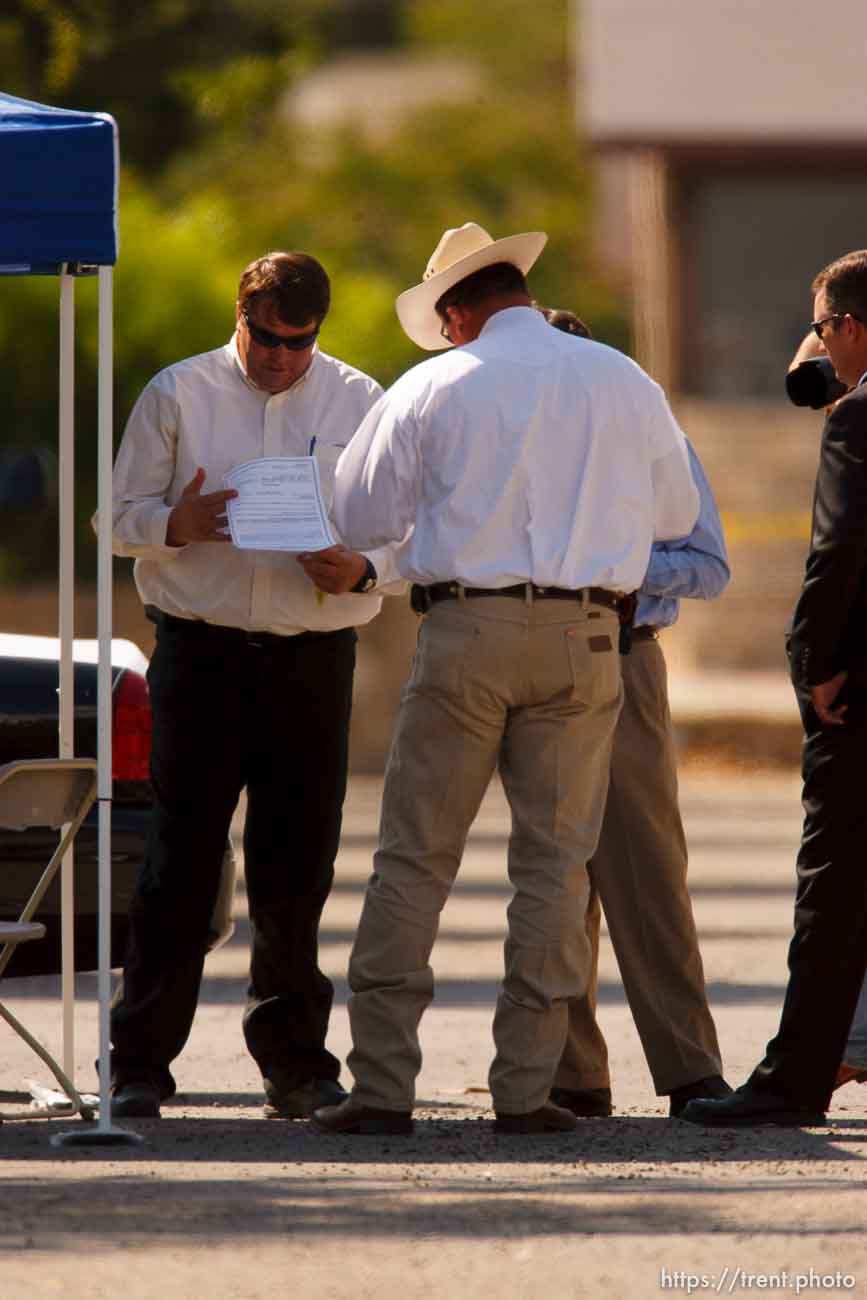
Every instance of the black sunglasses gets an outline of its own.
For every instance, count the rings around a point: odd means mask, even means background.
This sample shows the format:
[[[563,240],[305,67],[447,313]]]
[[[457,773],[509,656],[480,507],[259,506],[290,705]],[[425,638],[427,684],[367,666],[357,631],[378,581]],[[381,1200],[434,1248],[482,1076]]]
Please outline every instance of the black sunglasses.
[[[822,339],[824,327],[829,323],[836,320],[843,320],[847,315],[863,324],[862,318],[851,312],[844,313],[834,313],[824,318],[811,322],[810,327],[820,340]]]
[[[822,340],[824,327],[832,321],[843,319],[845,313],[834,313],[826,317],[811,322],[810,327],[817,337]]]
[[[262,327],[252,322],[246,309],[241,312],[251,338],[256,344],[272,350],[281,346],[290,351],[301,351],[311,346],[319,335],[319,327],[307,334],[286,338]]]

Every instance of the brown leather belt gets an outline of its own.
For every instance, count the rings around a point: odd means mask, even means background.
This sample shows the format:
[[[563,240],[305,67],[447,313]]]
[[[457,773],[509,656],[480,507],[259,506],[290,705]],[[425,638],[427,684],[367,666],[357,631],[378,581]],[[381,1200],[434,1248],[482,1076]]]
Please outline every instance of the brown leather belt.
[[[509,597],[526,599],[529,594],[533,600],[555,599],[566,600],[581,604],[586,597],[587,603],[601,605],[619,613],[624,602],[627,598],[623,593],[596,587],[577,589],[538,586],[531,583],[523,583],[501,588],[485,588],[463,587],[456,580],[424,586],[414,584],[412,590],[412,604],[414,609],[421,610],[446,599],[488,597]]]

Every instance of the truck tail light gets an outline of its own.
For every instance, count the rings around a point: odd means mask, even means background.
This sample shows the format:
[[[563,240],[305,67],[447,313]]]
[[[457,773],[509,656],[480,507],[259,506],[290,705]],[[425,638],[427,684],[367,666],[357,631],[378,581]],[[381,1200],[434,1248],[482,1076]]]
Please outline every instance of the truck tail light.
[[[124,669],[118,676],[113,689],[112,740],[112,773],[114,781],[148,781],[152,726],[147,680],[133,669]]]

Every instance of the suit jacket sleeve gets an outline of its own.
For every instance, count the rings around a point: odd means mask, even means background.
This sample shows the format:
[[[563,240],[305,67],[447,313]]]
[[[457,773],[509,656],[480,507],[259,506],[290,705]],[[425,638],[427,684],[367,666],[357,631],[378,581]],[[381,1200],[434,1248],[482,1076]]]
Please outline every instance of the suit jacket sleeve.
[[[791,673],[795,686],[810,687],[831,679],[840,669],[849,669],[855,656],[865,652],[867,625],[867,524],[867,387],[859,387],[840,402],[828,416],[823,433],[814,500],[812,534],[803,588],[794,613],[789,643]]]

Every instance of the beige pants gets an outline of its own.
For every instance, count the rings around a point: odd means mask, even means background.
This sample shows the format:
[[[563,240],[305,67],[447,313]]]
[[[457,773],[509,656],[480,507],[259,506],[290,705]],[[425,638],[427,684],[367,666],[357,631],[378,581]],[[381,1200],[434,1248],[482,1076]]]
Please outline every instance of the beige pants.
[[[494,1019],[495,1058],[489,1077],[496,1111],[519,1114],[544,1104],[563,1050],[567,1026],[567,1000],[587,989],[591,955],[582,923],[589,897],[586,864],[597,842],[607,788],[612,736],[621,700],[617,618],[608,610],[556,600],[527,603],[514,598],[478,597],[438,603],[422,622],[414,668],[404,693],[385,779],[380,838],[349,969],[349,1011],[354,1047],[348,1059],[358,1101],[388,1109],[410,1110],[421,1059],[417,1029],[422,1013],[433,997],[434,979],[429,960],[442,909],[458,870],[467,834],[493,772],[498,765],[513,817],[507,865],[515,893],[509,908],[504,980]]]
[[[596,974],[601,899],[625,990],[658,1095],[721,1071],[719,1045],[707,1001],[702,964],[687,883],[687,850],[678,807],[676,761],[668,704],[665,660],[657,641],[639,641],[623,661],[624,704],[615,733],[610,784],[601,836],[589,870],[594,891],[587,917],[587,931],[594,953],[593,971],[587,996],[570,1002],[568,1039],[556,1081],[558,1086],[575,1089],[609,1086],[607,1049],[595,1018]]]

